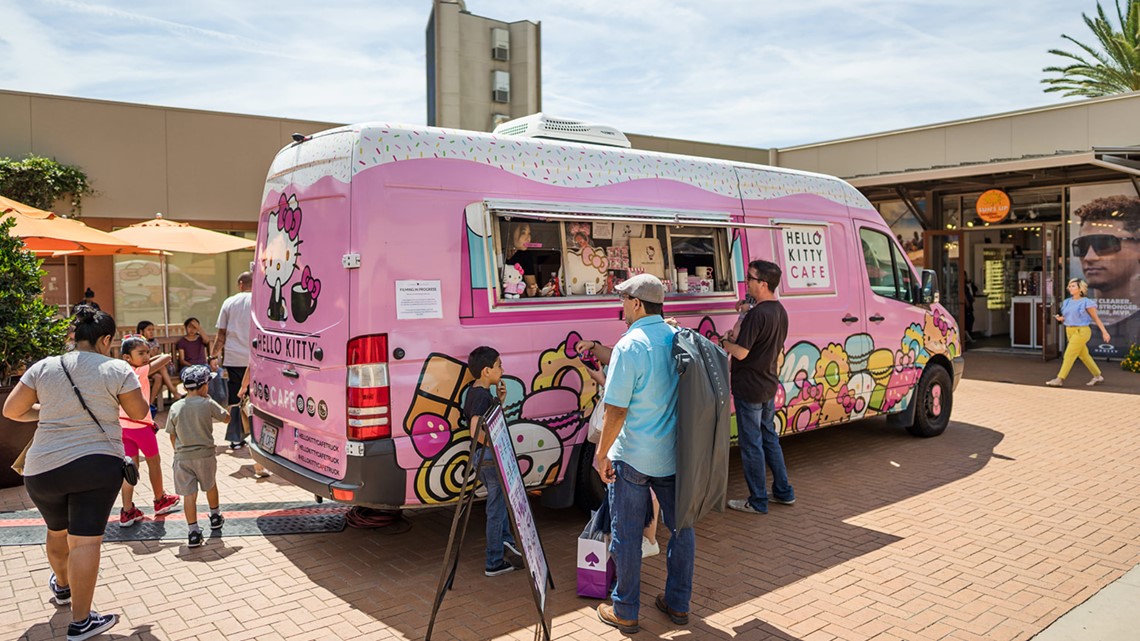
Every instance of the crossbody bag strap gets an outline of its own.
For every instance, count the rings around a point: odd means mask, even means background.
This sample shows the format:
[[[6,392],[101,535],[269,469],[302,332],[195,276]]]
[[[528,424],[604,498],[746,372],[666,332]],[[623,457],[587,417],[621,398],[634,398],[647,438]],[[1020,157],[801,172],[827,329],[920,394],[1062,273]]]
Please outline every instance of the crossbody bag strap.
[[[115,445],[109,434],[86,404],[81,393],[75,384],[73,379],[64,363],[63,356],[60,356],[60,363],[61,367],[80,403],[83,408],[88,414],[113,445]]]

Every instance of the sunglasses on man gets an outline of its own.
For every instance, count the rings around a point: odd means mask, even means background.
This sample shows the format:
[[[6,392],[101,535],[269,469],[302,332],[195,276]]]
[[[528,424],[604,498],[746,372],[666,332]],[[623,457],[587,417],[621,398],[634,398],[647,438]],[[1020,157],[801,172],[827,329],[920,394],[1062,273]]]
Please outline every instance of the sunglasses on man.
[[[1115,254],[1121,250],[1123,242],[1140,242],[1139,238],[1120,237],[1109,234],[1093,234],[1072,239],[1072,251],[1077,257],[1084,258],[1091,248],[1100,256]]]

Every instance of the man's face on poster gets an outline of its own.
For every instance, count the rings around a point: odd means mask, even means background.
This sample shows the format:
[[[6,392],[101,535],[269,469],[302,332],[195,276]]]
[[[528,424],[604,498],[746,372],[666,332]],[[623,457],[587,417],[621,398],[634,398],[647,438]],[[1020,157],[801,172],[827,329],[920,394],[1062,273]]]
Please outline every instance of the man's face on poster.
[[[1079,236],[1074,239],[1074,255],[1078,256],[1084,277],[1090,287],[1097,290],[1102,298],[1129,298],[1132,280],[1140,273],[1140,240],[1137,233],[1126,230],[1122,221],[1112,220],[1095,220],[1082,223]]]

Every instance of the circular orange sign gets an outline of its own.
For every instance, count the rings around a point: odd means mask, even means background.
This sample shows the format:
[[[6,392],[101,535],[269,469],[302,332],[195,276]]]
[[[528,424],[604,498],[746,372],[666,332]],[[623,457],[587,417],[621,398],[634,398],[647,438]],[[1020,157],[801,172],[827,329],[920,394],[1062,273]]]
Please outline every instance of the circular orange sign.
[[[981,194],[976,203],[976,213],[984,222],[995,223],[1002,221],[1008,216],[1011,206],[1011,202],[1009,196],[1004,192],[998,189],[991,189]]]

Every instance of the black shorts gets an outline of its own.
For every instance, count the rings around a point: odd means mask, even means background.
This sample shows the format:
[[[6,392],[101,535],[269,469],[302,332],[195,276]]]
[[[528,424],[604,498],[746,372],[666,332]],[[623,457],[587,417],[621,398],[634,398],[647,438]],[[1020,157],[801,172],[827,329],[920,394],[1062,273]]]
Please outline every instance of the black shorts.
[[[25,477],[25,486],[31,499],[40,512],[49,530],[54,531],[66,530],[69,534],[79,536],[103,536],[113,506],[120,492],[123,481],[123,458],[110,455],[89,455],[44,473]]]

